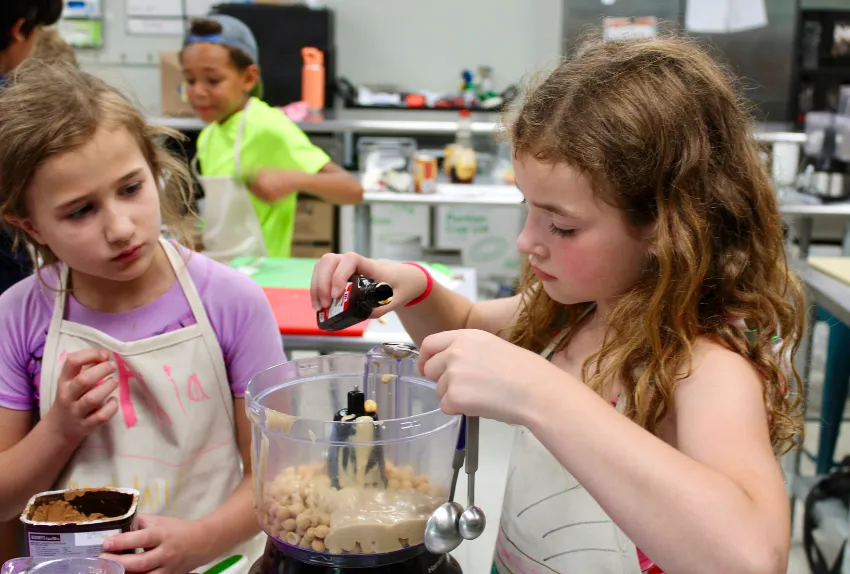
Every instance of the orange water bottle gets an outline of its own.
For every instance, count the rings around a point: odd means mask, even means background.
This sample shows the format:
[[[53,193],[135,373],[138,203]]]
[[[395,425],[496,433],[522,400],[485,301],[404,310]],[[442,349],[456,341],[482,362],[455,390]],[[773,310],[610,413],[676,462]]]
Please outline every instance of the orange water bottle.
[[[301,49],[304,63],[302,74],[302,99],[307,105],[311,115],[320,114],[324,107],[325,95],[325,80],[324,53],[319,49],[312,47],[305,47]]]

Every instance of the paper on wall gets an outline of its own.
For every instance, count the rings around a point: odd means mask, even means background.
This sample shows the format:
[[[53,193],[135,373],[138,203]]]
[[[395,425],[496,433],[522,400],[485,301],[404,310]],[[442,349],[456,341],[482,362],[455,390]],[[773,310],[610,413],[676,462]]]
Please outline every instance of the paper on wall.
[[[126,0],[126,15],[129,17],[182,17],[182,5],[180,1],[170,0]]]
[[[614,18],[608,17],[603,20],[603,36],[605,41],[645,38],[653,38],[657,36],[657,18],[653,16],[647,17],[621,18]]]
[[[129,18],[127,21],[127,33],[133,35],[143,35],[182,36],[184,33],[184,24],[182,19],[156,18]]]
[[[200,17],[209,14],[213,5],[220,3],[220,0],[186,0],[185,4],[186,8],[186,14],[183,13],[183,3],[178,0],[125,0],[126,4],[126,13],[128,17],[162,18],[175,17],[173,18],[192,17]]]
[[[765,4],[765,0],[688,0],[686,5],[685,24],[687,30],[691,32],[713,34],[718,34],[738,32],[760,28],[768,24]]]
[[[730,4],[729,13],[729,32],[738,32],[765,27],[768,23],[765,2],[765,0],[728,0]]]

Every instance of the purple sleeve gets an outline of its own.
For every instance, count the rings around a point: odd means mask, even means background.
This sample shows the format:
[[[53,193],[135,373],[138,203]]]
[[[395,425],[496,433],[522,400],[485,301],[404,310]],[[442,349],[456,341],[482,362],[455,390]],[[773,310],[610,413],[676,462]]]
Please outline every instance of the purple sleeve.
[[[256,374],[270,367],[286,361],[281,338],[271,307],[262,289],[254,280],[240,272],[197,254],[193,254],[192,259],[201,258],[208,267],[207,280],[201,290],[201,296],[222,349],[233,396],[239,398],[244,396],[247,384]]]
[[[37,407],[37,396],[33,373],[35,365],[30,363],[39,362],[49,317],[41,297],[35,278],[31,276],[14,285],[0,296],[0,329],[3,333],[0,337],[0,406],[12,410],[30,410]]]

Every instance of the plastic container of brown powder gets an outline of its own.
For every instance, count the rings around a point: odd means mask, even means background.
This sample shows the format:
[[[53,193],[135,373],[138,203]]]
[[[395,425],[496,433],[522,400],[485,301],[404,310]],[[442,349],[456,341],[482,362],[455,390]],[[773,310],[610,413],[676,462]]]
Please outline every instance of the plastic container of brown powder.
[[[31,498],[20,518],[24,526],[28,556],[43,558],[66,557],[96,557],[103,553],[103,541],[112,536],[135,529],[136,511],[140,493],[134,489],[114,488],[96,488],[53,491],[37,494]]]

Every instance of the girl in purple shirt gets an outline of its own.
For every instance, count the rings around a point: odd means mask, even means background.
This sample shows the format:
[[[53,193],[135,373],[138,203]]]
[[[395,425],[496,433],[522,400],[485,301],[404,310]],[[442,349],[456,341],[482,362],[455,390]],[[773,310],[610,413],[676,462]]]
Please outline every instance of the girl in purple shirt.
[[[143,116],[113,88],[77,69],[26,64],[0,96],[0,212],[19,239],[37,255],[37,272],[0,296],[0,462],[0,520],[14,519],[32,495],[45,490],[109,485],[136,488],[140,493],[140,529],[103,540],[105,554],[123,563],[128,572],[191,572],[232,554],[255,555],[262,550],[251,502],[250,430],[243,399],[247,381],[258,372],[285,360],[278,330],[264,293],[250,278],[190,250],[189,183],[187,168],[160,147],[163,131],[147,125]],[[174,240],[160,239],[163,222]],[[138,548],[143,553],[113,554]]]

